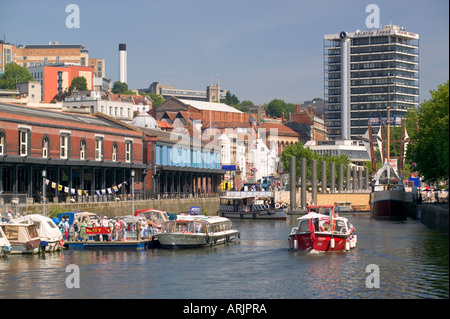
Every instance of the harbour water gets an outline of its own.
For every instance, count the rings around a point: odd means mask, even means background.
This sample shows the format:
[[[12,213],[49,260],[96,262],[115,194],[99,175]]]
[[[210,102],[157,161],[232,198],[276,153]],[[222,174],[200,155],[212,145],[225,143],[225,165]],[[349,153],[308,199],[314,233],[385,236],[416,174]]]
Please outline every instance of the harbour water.
[[[348,216],[357,229],[358,241],[356,249],[341,253],[320,253],[288,252],[287,247],[287,236],[296,221],[269,221],[233,220],[235,227],[241,231],[241,238],[237,241],[221,246],[184,250],[94,251],[66,250],[60,253],[49,253],[44,255],[12,256],[0,260],[0,298],[42,298],[46,299],[65,298],[110,299],[114,298],[153,299],[260,299],[372,299],[449,298],[449,239],[447,234],[436,231],[414,220],[400,221],[378,221],[366,216]],[[379,269],[379,286],[373,286],[373,264]],[[79,287],[73,284],[78,281],[69,279],[77,273],[73,269],[78,271]]]

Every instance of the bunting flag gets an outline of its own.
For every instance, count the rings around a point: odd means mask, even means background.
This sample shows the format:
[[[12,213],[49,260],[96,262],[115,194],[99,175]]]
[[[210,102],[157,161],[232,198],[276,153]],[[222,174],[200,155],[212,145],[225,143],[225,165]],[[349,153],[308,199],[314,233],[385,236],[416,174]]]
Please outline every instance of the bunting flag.
[[[69,191],[71,195],[75,195],[76,194],[80,196],[83,195],[88,196],[89,192],[86,190],[71,188],[67,186],[61,185],[55,182],[54,182],[47,179],[44,180],[46,185],[50,185],[52,189],[58,189],[58,191],[64,191],[65,193],[69,193]],[[113,194],[118,192],[123,185],[124,184],[128,185],[127,181],[126,181],[114,186],[102,189],[96,190],[93,192],[97,195],[100,196],[108,194]]]

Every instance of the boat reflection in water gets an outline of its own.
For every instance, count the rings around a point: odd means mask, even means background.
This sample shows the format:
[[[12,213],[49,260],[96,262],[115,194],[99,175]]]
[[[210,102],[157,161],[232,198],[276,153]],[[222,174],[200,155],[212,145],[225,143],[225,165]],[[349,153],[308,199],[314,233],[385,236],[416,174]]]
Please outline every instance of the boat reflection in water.
[[[164,222],[161,227],[161,232],[156,235],[156,240],[158,240],[162,248],[188,248],[208,246],[213,245],[224,244],[240,237],[240,232],[232,227],[231,221],[227,218],[216,216],[190,215],[178,215],[178,219]]]

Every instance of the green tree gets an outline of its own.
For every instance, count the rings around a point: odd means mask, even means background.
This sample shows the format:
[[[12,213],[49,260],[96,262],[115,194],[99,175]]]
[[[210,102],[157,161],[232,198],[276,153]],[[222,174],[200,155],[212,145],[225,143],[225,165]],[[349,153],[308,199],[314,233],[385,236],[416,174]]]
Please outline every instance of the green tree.
[[[128,85],[126,83],[118,81],[115,81],[113,85],[112,92],[112,93],[117,94],[126,94],[126,93],[128,90]]]
[[[287,118],[289,117],[289,113],[293,113],[295,110],[295,105],[291,103],[287,103],[283,100],[279,99],[275,99],[268,103],[265,109],[267,115],[273,117],[278,117],[276,118],[282,117],[282,114],[284,114],[284,117]]]
[[[69,92],[71,92],[74,90],[79,91],[83,91],[87,90],[87,83],[86,78],[82,76],[78,76],[73,79],[71,84],[69,87]]]
[[[408,146],[407,152],[409,159],[417,163],[417,169],[426,181],[448,180],[449,176],[449,80],[445,84],[439,85],[436,91],[431,90],[431,99],[424,101],[419,107],[418,114],[417,132],[412,132],[412,141]]]
[[[230,106],[234,106],[239,104],[239,99],[233,94],[229,91],[226,93],[226,97],[219,102],[224,103]]]
[[[30,72],[24,67],[19,65],[14,62],[10,62],[5,67],[5,72],[0,77],[0,89],[5,89],[16,90],[16,83],[31,81],[34,81],[34,79]]]

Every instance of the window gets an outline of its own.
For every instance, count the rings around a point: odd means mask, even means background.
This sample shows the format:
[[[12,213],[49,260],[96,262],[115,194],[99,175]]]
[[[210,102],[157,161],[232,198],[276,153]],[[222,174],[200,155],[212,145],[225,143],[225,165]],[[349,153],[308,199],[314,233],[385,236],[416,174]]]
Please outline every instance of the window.
[[[85,160],[86,152],[86,142],[83,138],[81,141],[80,148],[80,160]]]
[[[113,144],[112,155],[112,161],[115,162],[117,161],[117,144],[115,143]]]
[[[21,128],[20,130],[19,128],[19,155],[22,156],[27,156],[28,154],[29,134],[30,130],[28,129]]]
[[[44,158],[48,158],[49,156],[49,139],[46,135],[43,139],[42,146],[42,157]]]
[[[65,159],[69,158],[68,157],[69,147],[69,139],[70,135],[65,133],[64,133],[60,135],[60,158]]]
[[[0,133],[0,155],[5,155],[5,135],[1,130]]]
[[[100,161],[103,159],[103,137],[96,137],[95,140],[95,160]]]
[[[125,144],[125,158],[126,162],[131,162],[132,154],[132,142],[130,141],[126,141]]]

